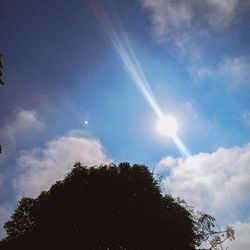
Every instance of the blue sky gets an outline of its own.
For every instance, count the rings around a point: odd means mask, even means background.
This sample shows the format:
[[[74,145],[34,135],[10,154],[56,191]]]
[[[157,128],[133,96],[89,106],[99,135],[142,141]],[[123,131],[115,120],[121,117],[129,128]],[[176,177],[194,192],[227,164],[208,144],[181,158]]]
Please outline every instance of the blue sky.
[[[70,170],[73,163],[80,160],[87,165],[102,163],[128,161],[132,163],[144,163],[151,169],[155,166],[155,172],[166,174],[165,189],[171,194],[182,197],[198,209],[206,211],[213,215],[222,223],[234,225],[236,232],[236,240],[229,249],[247,249],[249,242],[246,232],[250,231],[249,195],[250,187],[250,57],[249,50],[250,38],[249,1],[232,0],[178,1],[167,0],[107,1],[90,5],[84,1],[62,1],[10,0],[1,4],[0,25],[1,34],[0,49],[4,57],[4,80],[7,84],[0,89],[0,139],[4,150],[0,160],[0,221],[2,225],[16,205],[18,199],[24,195],[36,196]],[[150,89],[162,112],[177,118],[179,125],[178,136],[189,151],[190,156],[183,156],[171,138],[162,136],[156,129],[157,115],[133,77],[122,57],[126,53],[135,64],[135,56]],[[126,50],[119,54],[121,47]],[[134,52],[129,52],[129,45]]]

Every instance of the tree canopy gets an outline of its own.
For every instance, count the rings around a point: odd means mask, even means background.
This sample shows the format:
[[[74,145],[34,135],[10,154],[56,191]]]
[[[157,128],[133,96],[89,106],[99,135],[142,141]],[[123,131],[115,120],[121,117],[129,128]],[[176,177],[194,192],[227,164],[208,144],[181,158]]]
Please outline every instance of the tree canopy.
[[[56,182],[49,191],[43,192],[35,199],[29,198],[24,198],[20,201],[17,209],[5,226],[8,236],[2,243],[3,248],[10,249],[78,249],[150,249],[194,249],[195,237],[191,215],[188,211],[169,196],[162,196],[158,185],[146,167],[142,165],[131,165],[127,163],[122,163],[117,166],[113,164],[87,168],[78,162],[63,181]]]
[[[48,191],[44,191],[35,199],[25,197],[20,201],[16,210],[9,221],[4,225],[8,235],[0,244],[1,249],[30,249],[35,250],[46,249],[61,250],[65,249],[76,250],[80,249],[89,250],[120,250],[156,250],[160,249],[173,250],[192,250],[207,236],[201,226],[196,223],[192,214],[180,201],[168,196],[162,195],[159,186],[145,165],[131,165],[127,163],[104,165],[96,167],[88,167],[76,162],[71,172],[66,175],[64,180],[56,182]],[[207,223],[210,220],[203,220]]]

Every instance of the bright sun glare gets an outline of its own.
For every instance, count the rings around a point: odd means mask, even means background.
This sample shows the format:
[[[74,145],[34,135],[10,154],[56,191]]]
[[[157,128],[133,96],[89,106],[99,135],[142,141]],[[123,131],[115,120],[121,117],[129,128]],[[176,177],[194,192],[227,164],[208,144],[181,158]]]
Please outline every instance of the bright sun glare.
[[[188,150],[177,134],[178,124],[174,117],[163,115],[162,111],[157,102],[154,96],[147,79],[144,74],[139,61],[133,49],[133,47],[129,37],[123,29],[118,32],[113,25],[106,15],[105,12],[99,9],[96,9],[96,13],[108,36],[115,49],[120,57],[127,72],[133,81],[144,96],[156,114],[159,119],[157,126],[159,131],[162,135],[170,137],[176,145],[181,154],[185,157],[191,156]]]
[[[172,138],[175,137],[178,129],[178,124],[175,118],[170,116],[163,116],[158,120],[157,125],[157,127],[160,133],[164,135]]]

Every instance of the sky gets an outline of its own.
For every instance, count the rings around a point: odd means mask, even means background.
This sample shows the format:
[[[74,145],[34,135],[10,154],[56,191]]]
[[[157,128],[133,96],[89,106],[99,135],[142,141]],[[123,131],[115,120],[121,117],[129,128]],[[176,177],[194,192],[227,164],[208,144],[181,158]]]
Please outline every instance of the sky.
[[[220,225],[232,225],[236,232],[236,240],[227,244],[230,250],[249,250],[250,214],[250,115],[250,0],[177,0],[116,0],[94,1],[76,0],[72,1],[52,0],[1,1],[0,16],[0,51],[3,55],[5,85],[0,87],[0,142],[3,146],[3,152],[0,156],[0,238],[5,236],[3,225],[16,207],[18,200],[24,196],[36,197],[43,190],[47,190],[54,182],[63,178],[77,160],[89,166],[102,163],[119,162],[141,163],[147,165],[157,178],[163,174],[162,186],[165,193],[180,197],[197,209],[208,213],[215,217]],[[174,117],[178,123],[177,140],[163,135],[157,130],[157,122],[162,114]]]

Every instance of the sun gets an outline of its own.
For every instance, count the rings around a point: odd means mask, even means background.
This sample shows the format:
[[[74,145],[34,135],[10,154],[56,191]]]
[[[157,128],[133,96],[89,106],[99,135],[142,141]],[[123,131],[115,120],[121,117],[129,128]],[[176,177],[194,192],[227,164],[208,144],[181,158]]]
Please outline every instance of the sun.
[[[158,131],[163,135],[167,136],[172,138],[175,137],[178,130],[178,124],[175,118],[171,116],[163,116],[158,120],[157,125]]]

